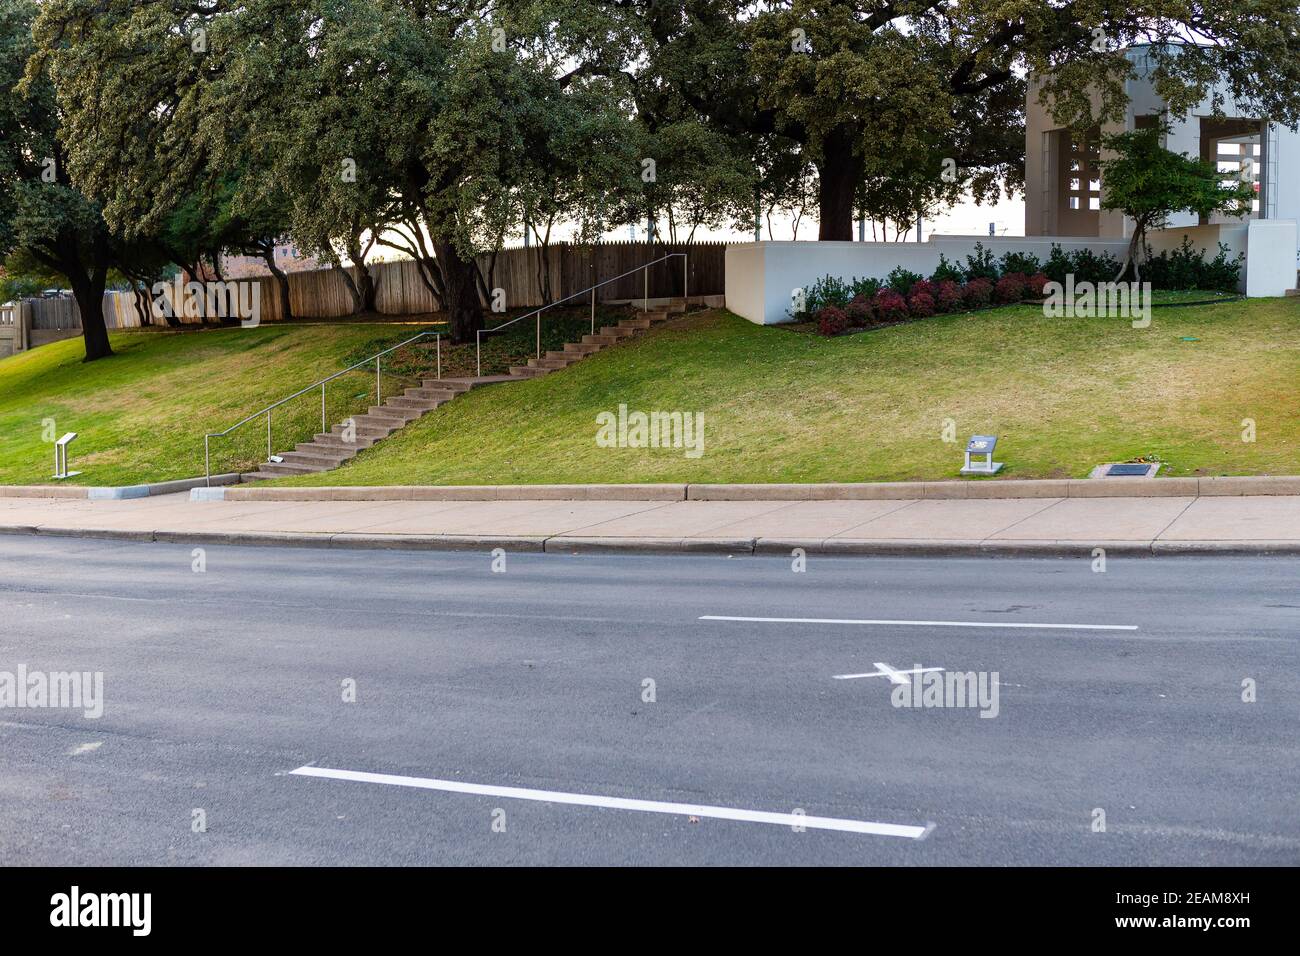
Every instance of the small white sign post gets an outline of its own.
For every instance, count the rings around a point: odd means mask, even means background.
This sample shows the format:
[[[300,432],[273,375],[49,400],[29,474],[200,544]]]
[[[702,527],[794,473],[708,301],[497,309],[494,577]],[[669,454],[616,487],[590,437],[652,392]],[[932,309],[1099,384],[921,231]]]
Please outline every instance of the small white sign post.
[[[53,478],[59,480],[70,478],[81,474],[80,471],[67,471],[67,447],[78,436],[74,431],[65,434],[55,442],[55,470]]]

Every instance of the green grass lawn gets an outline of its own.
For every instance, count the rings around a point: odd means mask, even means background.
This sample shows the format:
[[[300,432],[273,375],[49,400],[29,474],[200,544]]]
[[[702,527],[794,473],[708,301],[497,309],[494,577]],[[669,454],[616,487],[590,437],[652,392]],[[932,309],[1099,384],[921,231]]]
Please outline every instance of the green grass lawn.
[[[723,311],[696,313],[539,380],[482,388],[437,410],[336,471],[283,481],[292,484],[520,483],[672,481],[856,481],[955,478],[962,445],[941,441],[946,419],[954,422],[959,443],[975,432],[997,433],[1004,477],[1084,476],[1097,463],[1152,455],[1167,463],[1161,474],[1300,474],[1300,299],[1275,299],[1156,309],[1150,329],[1136,331],[1123,319],[1048,319],[1030,305],[943,317],[832,339],[753,324]],[[340,324],[115,335],[116,358],[82,365],[79,339],[0,361],[0,483],[46,482],[53,453],[42,437],[43,418],[80,433],[71,458],[84,483],[113,484],[191,476],[202,472],[202,438],[281,396],[418,331],[409,327]],[[596,416],[623,403],[633,410],[703,413],[705,454],[689,460],[680,449],[598,448]],[[305,439],[319,426],[319,393],[299,401],[274,421],[277,451]],[[330,422],[364,409],[373,393],[374,371],[351,374],[330,391]],[[265,424],[258,421],[214,458],[214,471],[255,464],[265,453]],[[531,320],[493,339],[492,371],[532,350]],[[429,372],[431,350],[405,350],[394,358],[385,393]],[[544,349],[586,331],[579,309],[544,326]],[[466,371],[473,348],[445,349],[445,372]],[[1256,442],[1242,442],[1243,419],[1255,420]]]
[[[1040,308],[1024,306],[943,317],[832,339],[755,325],[725,312],[697,314],[539,380],[482,389],[440,409],[333,473],[286,480],[292,484],[369,484],[684,481],[841,481],[955,478],[964,441],[972,433],[997,433],[1005,478],[1083,477],[1098,463],[1153,455],[1166,463],[1162,475],[1300,474],[1300,300],[1275,299],[1156,309],[1150,329],[1135,330],[1123,319],[1047,319]],[[598,448],[596,415],[624,403],[632,410],[701,412],[705,422],[705,454],[693,461],[676,449]],[[959,445],[941,441],[946,419],[955,422]],[[1256,442],[1242,442],[1243,419],[1255,421]]]
[[[0,361],[0,483],[48,483],[53,469],[53,451],[46,432],[76,431],[79,436],[70,449],[70,467],[84,473],[72,481],[85,484],[110,485],[189,477],[203,474],[203,433],[223,430],[252,412],[344,367],[343,357],[373,341],[398,342],[420,330],[407,327],[342,324],[271,326],[167,332],[121,332],[110,336],[116,356],[86,364],[81,338],[47,345]],[[213,472],[251,466],[266,455],[265,419],[249,424],[226,441],[213,441]],[[272,414],[272,429],[277,451],[319,429],[320,395],[316,391]],[[374,395],[374,366],[367,372],[350,373],[327,388],[327,410],[332,421],[364,408]],[[386,376],[385,387],[399,387],[398,377]]]
[[[426,325],[358,322],[267,324],[254,329],[228,328],[120,332],[111,336],[116,356],[86,364],[81,338],[62,341],[0,360],[0,484],[47,483],[54,469],[50,433],[78,432],[70,451],[70,468],[81,471],[73,483],[111,485],[194,477],[204,473],[203,434],[221,431],[279,399],[425,330],[443,330],[437,321]],[[213,472],[250,469],[266,457],[266,425],[264,417],[211,444]],[[272,412],[272,441],[278,453],[320,431],[320,392],[315,390]],[[332,381],[326,388],[326,420],[330,426],[349,415],[363,413],[375,399],[374,364]],[[498,373],[533,356],[536,346],[536,325],[529,319],[483,341],[483,372]],[[383,360],[383,396],[436,374],[436,349],[414,344]],[[542,348],[557,349],[590,329],[590,316],[586,309],[548,311],[542,327]],[[475,359],[473,346],[443,347],[443,375],[474,375]],[[616,321],[626,313],[602,307],[597,310],[597,323]],[[524,313],[517,311],[489,319],[492,326]]]

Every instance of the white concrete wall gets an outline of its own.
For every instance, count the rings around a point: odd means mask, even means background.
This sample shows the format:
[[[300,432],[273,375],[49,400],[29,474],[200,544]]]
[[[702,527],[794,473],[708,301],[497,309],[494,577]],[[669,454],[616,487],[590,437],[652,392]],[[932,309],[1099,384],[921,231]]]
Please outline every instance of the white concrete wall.
[[[1046,262],[1054,243],[1069,251],[1086,247],[1122,260],[1128,240],[1072,237],[963,237],[935,235],[926,243],[883,243],[770,241],[730,245],[726,250],[726,308],[758,324],[775,324],[792,321],[792,296],[828,274],[847,282],[860,278],[882,279],[898,266],[928,277],[939,264],[941,254],[955,266],[962,267],[979,242],[997,258],[1009,251],[1029,252]],[[1219,243],[1227,245],[1229,258],[1245,252],[1246,258],[1240,289],[1250,296],[1277,296],[1296,286],[1297,221],[1293,220],[1252,220],[1248,223],[1173,228],[1149,232],[1147,241],[1154,253],[1178,248],[1185,236],[1210,259],[1217,255]]]
[[[1246,294],[1250,297],[1281,296],[1297,286],[1295,251],[1299,239],[1296,220],[1269,219],[1250,221],[1247,246],[1246,277]]]

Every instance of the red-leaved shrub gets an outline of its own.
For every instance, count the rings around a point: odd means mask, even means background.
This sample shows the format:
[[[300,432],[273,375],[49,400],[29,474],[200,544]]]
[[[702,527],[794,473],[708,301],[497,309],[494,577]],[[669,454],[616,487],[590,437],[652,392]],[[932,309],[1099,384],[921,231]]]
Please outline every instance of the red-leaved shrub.
[[[868,296],[859,294],[850,301],[844,310],[847,316],[850,326],[854,328],[867,328],[875,322],[875,310],[873,300]]]
[[[818,330],[820,334],[828,337],[841,334],[849,328],[849,320],[844,311],[834,306],[826,306],[817,312]]]
[[[993,292],[991,283],[986,278],[975,278],[966,283],[962,290],[965,303],[968,308],[980,308],[988,305],[991,301]]]
[[[888,288],[883,288],[877,294],[875,300],[876,317],[880,323],[896,322],[906,320],[909,316],[906,300],[897,292]]]
[[[932,295],[924,291],[912,291],[907,300],[908,310],[913,317],[922,318],[934,316],[936,308],[935,300]]]
[[[1026,296],[1032,298],[1042,298],[1044,294],[1045,285],[1050,281],[1049,277],[1040,272],[1028,277],[1026,281],[1027,291]]]
[[[1001,303],[1013,303],[1021,301],[1025,297],[1027,278],[1021,273],[1008,273],[998,280],[994,289],[994,298]]]
[[[946,313],[959,310],[963,304],[962,288],[954,281],[950,280],[944,280],[937,285],[937,293],[935,299],[937,311]]]
[[[922,279],[913,284],[909,291],[907,296],[910,302],[911,297],[918,294],[924,294],[929,296],[933,299],[937,294],[937,290],[934,284],[930,280]]]

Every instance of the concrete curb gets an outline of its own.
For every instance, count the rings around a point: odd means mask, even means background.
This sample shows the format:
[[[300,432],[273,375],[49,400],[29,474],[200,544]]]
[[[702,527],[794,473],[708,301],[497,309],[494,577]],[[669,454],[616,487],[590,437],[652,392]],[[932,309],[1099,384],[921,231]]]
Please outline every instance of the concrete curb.
[[[219,489],[194,489],[221,493],[205,500],[250,501],[481,501],[506,500],[596,500],[685,501],[687,485],[683,484],[561,485],[421,486],[267,487],[245,485]]]
[[[795,548],[818,557],[851,556],[922,556],[1091,557],[1095,548],[1103,548],[1108,556],[1152,557],[1158,556],[1213,555],[1221,556],[1300,555],[1300,541],[1153,540],[1143,541],[1051,541],[1029,540],[830,539],[539,536],[495,535],[391,535],[352,533],[281,532],[239,532],[164,530],[154,531],[18,525],[0,525],[0,534],[83,538],[176,544],[287,547],[354,550],[481,551],[502,548],[508,551],[565,554],[629,553],[652,554],[717,554],[789,557]]]
[[[178,492],[205,487],[209,479],[201,477],[145,484],[122,486],[45,485],[31,486],[0,486],[0,497],[33,497],[99,500],[125,500]],[[237,484],[241,476],[238,472],[211,476],[211,483],[220,486]]]
[[[689,484],[565,485],[282,487],[241,486],[193,489],[191,500],[286,501],[477,501],[500,500],[702,501],[750,501],[1004,499],[1130,497],[1273,496],[1300,495],[1300,476],[1065,479],[799,484]],[[32,489],[18,489],[19,494],[30,494]]]

